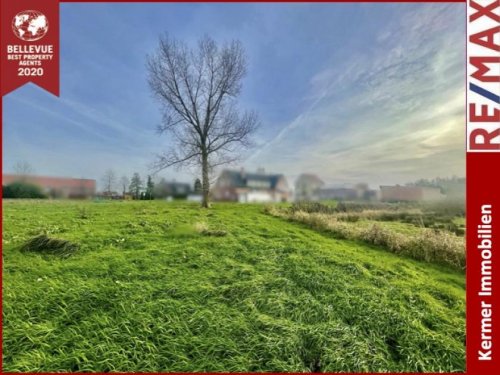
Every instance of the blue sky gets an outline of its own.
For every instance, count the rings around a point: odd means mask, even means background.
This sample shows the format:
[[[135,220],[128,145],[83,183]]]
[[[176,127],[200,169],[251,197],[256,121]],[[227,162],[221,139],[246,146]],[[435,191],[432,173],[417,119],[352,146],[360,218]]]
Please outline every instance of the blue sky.
[[[465,175],[465,91],[465,4],[253,4],[61,3],[61,96],[57,98],[30,83],[4,97],[3,140],[4,172],[10,172],[17,161],[29,161],[37,174],[93,178],[99,181],[105,170],[111,168],[120,176],[138,172],[145,177],[155,154],[169,148],[169,137],[154,132],[161,119],[158,103],[151,96],[146,80],[145,55],[153,52],[163,32],[192,44],[207,33],[219,42],[240,39],[246,50],[249,66],[240,101],[241,108],[257,110],[262,125],[255,137],[256,146],[242,154],[241,162],[233,167],[252,170],[262,167],[268,172],[284,173],[291,181],[302,172],[316,173],[331,186],[365,181],[371,184],[401,183],[439,176]],[[165,170],[158,175],[170,179],[192,181],[198,175],[196,170]]]

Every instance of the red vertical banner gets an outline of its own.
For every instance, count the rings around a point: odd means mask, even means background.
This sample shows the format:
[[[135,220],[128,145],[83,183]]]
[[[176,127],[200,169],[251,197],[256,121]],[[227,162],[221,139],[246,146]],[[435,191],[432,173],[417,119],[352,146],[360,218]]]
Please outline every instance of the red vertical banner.
[[[500,168],[500,153],[482,153],[468,152],[467,157],[467,304],[467,374],[493,374],[495,369],[500,368],[500,343],[498,339],[500,330],[500,307],[496,282],[499,268],[496,264],[500,259],[500,189],[498,180]]]
[[[500,3],[496,0],[469,0],[467,10],[467,127],[466,131],[467,145],[467,166],[466,170],[467,184],[467,334],[467,374],[492,374],[500,368],[500,313],[498,276],[500,257],[500,86],[500,46],[497,40],[500,29],[500,17],[498,10]]]
[[[1,0],[1,66],[2,96],[29,82],[33,82],[55,95],[59,96],[59,0]]]

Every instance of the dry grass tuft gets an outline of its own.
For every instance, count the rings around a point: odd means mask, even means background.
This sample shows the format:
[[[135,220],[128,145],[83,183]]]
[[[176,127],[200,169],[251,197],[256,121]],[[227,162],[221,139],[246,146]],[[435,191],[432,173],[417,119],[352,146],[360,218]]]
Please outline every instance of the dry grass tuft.
[[[57,255],[62,257],[66,257],[72,255],[79,247],[78,245],[66,240],[48,237],[47,235],[41,234],[31,239],[24,244],[21,248],[21,252],[30,252]]]
[[[208,223],[204,222],[196,222],[194,226],[196,231],[201,234],[207,236],[222,237],[227,235],[227,231],[223,230],[210,229]]]

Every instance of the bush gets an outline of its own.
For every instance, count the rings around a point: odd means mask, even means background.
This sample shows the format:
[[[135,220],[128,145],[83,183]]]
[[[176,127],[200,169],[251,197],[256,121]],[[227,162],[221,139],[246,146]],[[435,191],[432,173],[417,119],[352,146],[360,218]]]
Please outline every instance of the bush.
[[[48,197],[43,193],[41,188],[39,186],[23,182],[14,182],[8,185],[3,186],[3,195],[2,193],[3,198],[12,198],[21,199],[19,198],[28,199],[44,199]]]

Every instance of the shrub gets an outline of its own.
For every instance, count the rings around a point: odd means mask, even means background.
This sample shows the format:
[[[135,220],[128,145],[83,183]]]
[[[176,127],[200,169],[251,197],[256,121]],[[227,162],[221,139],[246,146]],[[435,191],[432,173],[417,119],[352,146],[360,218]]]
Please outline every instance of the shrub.
[[[40,187],[36,185],[23,182],[14,182],[8,185],[3,186],[3,198],[12,198],[21,199],[19,198],[28,199],[42,199],[47,198]]]

